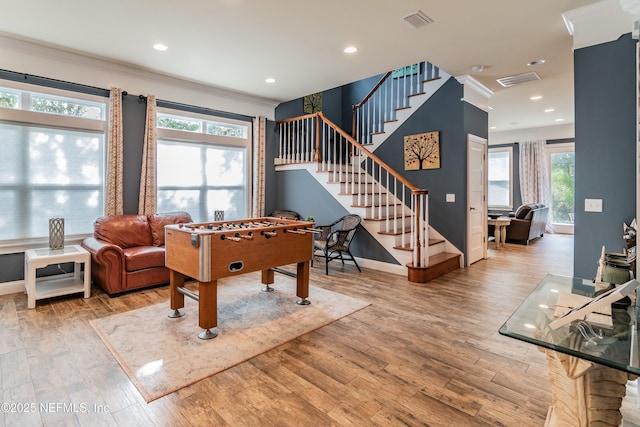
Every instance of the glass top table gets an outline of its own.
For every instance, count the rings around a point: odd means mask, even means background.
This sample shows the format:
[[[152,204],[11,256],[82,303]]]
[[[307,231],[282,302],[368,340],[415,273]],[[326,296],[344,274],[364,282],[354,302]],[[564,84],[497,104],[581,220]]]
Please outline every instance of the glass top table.
[[[631,294],[632,304],[626,308],[612,308],[613,328],[599,327],[579,321],[552,330],[548,325],[557,318],[553,316],[560,293],[570,293],[593,298],[596,288],[595,284],[589,280],[558,275],[548,274],[499,330],[500,334],[605,366],[640,376],[640,365],[638,345],[638,324],[640,309],[637,305],[637,290]]]

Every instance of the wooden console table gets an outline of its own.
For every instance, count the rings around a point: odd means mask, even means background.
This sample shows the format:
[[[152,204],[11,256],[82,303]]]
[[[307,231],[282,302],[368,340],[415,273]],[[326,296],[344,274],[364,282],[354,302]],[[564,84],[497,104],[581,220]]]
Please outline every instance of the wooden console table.
[[[553,394],[552,403],[545,426],[577,427],[590,426],[620,426],[622,419],[620,408],[626,392],[627,381],[635,379],[640,375],[640,357],[638,343],[638,324],[640,309],[636,304],[637,298],[632,298],[633,303],[626,309],[612,308],[613,328],[601,328],[578,321],[553,330],[548,325],[553,321],[556,302],[560,293],[569,293],[592,297],[596,286],[589,280],[549,274],[545,278],[499,330],[500,334],[536,345],[546,354]]]

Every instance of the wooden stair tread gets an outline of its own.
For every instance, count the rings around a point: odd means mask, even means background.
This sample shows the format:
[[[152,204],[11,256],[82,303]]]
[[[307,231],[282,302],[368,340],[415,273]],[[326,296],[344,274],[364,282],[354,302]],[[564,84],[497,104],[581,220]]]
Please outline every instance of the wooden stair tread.
[[[409,243],[404,244],[406,245],[398,246],[394,246],[394,249],[402,250],[407,251],[412,251],[411,244]],[[441,243],[445,242],[445,240],[443,239],[429,239],[429,246],[432,246]]]
[[[458,259],[460,256],[460,254],[454,253],[445,252],[441,252],[433,255],[429,257],[429,268],[431,268],[438,264],[445,262],[452,259]]]
[[[374,221],[380,222],[385,221],[388,219],[392,221],[395,220],[401,220],[402,217],[408,218],[412,218],[410,214],[407,214],[403,215],[396,215],[395,217],[391,216],[387,217],[388,216],[383,216],[379,218],[368,217],[364,217],[363,220]]]

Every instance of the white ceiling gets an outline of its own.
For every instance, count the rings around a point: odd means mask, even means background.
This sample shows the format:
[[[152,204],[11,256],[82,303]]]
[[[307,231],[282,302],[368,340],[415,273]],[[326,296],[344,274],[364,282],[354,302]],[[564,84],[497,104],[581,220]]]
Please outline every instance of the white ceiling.
[[[35,0],[3,1],[0,33],[202,83],[281,102],[349,83],[425,59],[454,76],[471,75],[495,93],[490,99],[489,124],[499,131],[573,123],[573,40],[563,21],[562,13],[594,3],[598,0],[478,1],[424,0],[326,0],[315,2],[308,0],[184,0],[177,2],[162,0],[66,0],[62,2]],[[503,89],[495,79],[536,70],[542,80]],[[416,30],[403,21],[403,17],[420,9],[435,22]],[[342,51],[348,44],[358,47],[357,54],[347,55]],[[170,47],[163,53],[151,48],[158,41]],[[527,62],[544,58],[544,65],[529,67]],[[482,73],[472,72],[473,65],[485,65]],[[274,77],[277,83],[265,84],[266,77]],[[543,96],[540,101],[529,101],[532,95]],[[545,108],[555,108],[553,113],[544,113]]]

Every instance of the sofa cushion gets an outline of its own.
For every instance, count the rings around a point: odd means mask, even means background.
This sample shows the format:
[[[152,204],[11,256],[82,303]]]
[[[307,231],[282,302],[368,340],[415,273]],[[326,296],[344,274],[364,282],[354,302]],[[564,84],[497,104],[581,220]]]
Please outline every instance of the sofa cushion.
[[[529,205],[521,205],[517,210],[515,215],[516,219],[524,219],[528,215],[531,210],[531,206]]]
[[[193,222],[189,213],[185,212],[173,212],[169,213],[165,213],[149,215],[148,219],[151,231],[152,240],[152,244],[156,246],[164,246],[165,242],[165,225]]]
[[[94,234],[95,238],[114,244],[124,249],[137,246],[151,246],[152,240],[149,226],[146,215],[113,215],[111,216],[105,216],[97,219],[94,224]]]
[[[165,266],[165,252],[164,248],[155,246],[139,246],[137,247],[132,247],[124,249],[125,263],[125,270],[128,272],[141,270],[149,268],[160,267]]]

